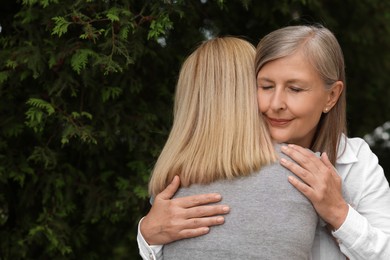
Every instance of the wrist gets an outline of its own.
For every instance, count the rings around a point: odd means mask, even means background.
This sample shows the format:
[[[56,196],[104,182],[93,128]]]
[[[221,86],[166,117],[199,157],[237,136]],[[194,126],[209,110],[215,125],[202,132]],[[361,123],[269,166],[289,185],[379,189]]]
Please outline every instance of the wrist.
[[[151,229],[149,224],[148,217],[147,215],[146,215],[140,222],[140,232],[145,241],[149,244],[147,245],[153,245],[152,241],[151,240],[153,236],[152,233],[152,227]]]
[[[327,222],[329,227],[332,230],[330,231],[335,231],[339,229],[345,221],[347,217],[349,209],[349,207],[347,203],[346,202],[341,205],[342,206],[337,207],[333,212],[332,218]]]

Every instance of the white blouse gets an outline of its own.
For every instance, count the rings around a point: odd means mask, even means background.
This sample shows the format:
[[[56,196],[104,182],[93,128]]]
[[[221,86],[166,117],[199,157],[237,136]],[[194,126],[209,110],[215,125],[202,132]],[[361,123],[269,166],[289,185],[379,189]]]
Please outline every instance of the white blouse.
[[[312,251],[312,260],[331,260],[346,259],[346,255],[351,260],[356,259],[367,260],[371,259],[380,260],[390,260],[390,189],[382,168],[378,163],[378,158],[370,149],[367,143],[362,138],[346,138],[342,138],[339,149],[340,153],[335,166],[342,179],[343,197],[349,204],[349,211],[346,219],[340,228],[332,233],[333,238],[326,229],[324,222],[320,222],[317,228]],[[138,232],[137,239],[141,257],[146,260],[163,260],[162,245],[157,245],[149,246],[144,239],[138,227]]]

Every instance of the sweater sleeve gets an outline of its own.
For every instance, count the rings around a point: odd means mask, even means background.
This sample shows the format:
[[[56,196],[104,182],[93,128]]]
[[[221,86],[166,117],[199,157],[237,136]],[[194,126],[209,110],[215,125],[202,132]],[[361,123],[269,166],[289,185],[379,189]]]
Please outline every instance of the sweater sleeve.
[[[381,260],[390,259],[390,189],[382,168],[378,163],[378,159],[365,142],[361,142],[361,144],[356,151],[358,161],[351,167],[348,177],[344,186],[349,189],[353,189],[352,208],[350,205],[347,217],[342,226],[337,230],[332,233],[339,243],[341,251],[350,259],[362,259],[366,260],[370,259]]]

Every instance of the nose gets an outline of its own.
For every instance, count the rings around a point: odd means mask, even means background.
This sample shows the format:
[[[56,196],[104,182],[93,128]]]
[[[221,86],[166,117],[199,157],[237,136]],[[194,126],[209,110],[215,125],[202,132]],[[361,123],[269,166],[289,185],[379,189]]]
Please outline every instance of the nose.
[[[286,108],[286,99],[285,94],[282,88],[276,88],[274,92],[273,93],[270,104],[270,108],[275,111],[285,110]]]

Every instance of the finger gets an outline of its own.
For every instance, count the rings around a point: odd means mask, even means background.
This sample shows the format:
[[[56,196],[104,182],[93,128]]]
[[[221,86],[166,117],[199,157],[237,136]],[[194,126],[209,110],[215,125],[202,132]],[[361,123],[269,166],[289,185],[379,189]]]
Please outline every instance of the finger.
[[[288,179],[289,182],[299,191],[306,197],[312,202],[313,190],[311,187],[300,181],[296,178],[292,176],[289,176]]]
[[[177,229],[177,232],[173,232],[174,240],[187,238],[194,237],[206,234],[209,232],[210,227],[223,224],[225,222],[225,218],[222,216],[218,216],[214,217],[200,218],[189,219],[185,221],[180,224],[180,229]]]
[[[321,158],[320,158],[323,163],[324,163],[326,167],[331,169],[335,169],[335,168],[331,162],[330,161],[328,157],[326,152],[325,152],[321,154]]]
[[[221,215],[229,213],[230,209],[227,205],[212,205],[208,206],[200,206],[186,209],[184,217],[188,219],[198,218],[215,216],[217,215]]]
[[[213,226],[220,225],[224,223],[225,219],[223,216],[212,216],[214,217],[195,218],[189,219],[185,221],[185,225],[183,229],[194,229],[202,227],[208,227]]]
[[[179,239],[194,237],[206,234],[208,233],[211,226],[214,226],[223,224],[225,220],[223,216],[219,216],[215,217],[205,218],[192,219],[188,220],[184,229],[179,232]]]
[[[281,147],[281,151],[287,155],[302,167],[312,172],[314,172],[318,171],[321,166],[318,162],[320,162],[320,161],[313,152],[302,147],[296,145],[292,145],[290,144],[287,146],[283,146]]]
[[[172,198],[180,186],[180,180],[179,176],[175,175],[171,183],[158,195],[160,199],[168,200]]]
[[[334,166],[330,161],[327,154],[325,152],[321,154],[321,160],[328,169],[333,177],[337,179],[341,176],[339,176],[337,170]]]
[[[209,232],[210,228],[208,227],[201,227],[199,228],[191,229],[187,229],[180,231],[178,235],[178,239],[180,239],[191,238],[196,237],[207,234]]]
[[[184,208],[190,208],[198,206],[205,205],[212,203],[215,203],[221,201],[222,197],[220,194],[216,193],[211,193],[207,194],[201,194],[184,197],[175,199],[175,202],[180,206]]]
[[[280,164],[289,170],[296,175],[305,182],[307,183],[309,180],[308,180],[310,173],[311,172],[309,172],[296,163],[283,158],[280,159]]]
[[[294,154],[298,154],[309,157],[313,156],[315,154],[312,151],[306,148],[302,147],[298,145],[290,144],[282,146],[282,150],[284,148],[288,152]]]

